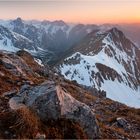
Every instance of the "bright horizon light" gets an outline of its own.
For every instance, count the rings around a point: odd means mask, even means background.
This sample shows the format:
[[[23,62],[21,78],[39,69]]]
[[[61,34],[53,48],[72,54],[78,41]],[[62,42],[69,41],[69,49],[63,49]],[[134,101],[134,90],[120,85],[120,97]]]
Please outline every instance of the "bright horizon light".
[[[26,0],[22,1],[23,0],[8,0],[4,1],[0,0],[0,19],[13,19],[19,17],[20,17],[26,20],[36,19],[39,20],[63,20],[67,22],[80,23],[94,23],[98,24],[107,23],[140,23],[140,0],[53,0],[49,1],[45,0],[29,0],[31,1]]]

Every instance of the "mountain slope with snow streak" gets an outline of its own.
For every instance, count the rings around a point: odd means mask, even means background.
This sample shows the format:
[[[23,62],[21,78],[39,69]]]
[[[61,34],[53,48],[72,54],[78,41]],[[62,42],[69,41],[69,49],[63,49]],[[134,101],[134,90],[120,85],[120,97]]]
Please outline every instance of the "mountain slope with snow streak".
[[[64,61],[57,67],[59,72],[66,78],[70,80],[76,80],[79,84],[95,88],[99,90],[103,90],[107,92],[107,97],[133,107],[140,108],[140,92],[139,88],[140,84],[140,68],[139,70],[140,62],[139,55],[140,51],[131,41],[126,38],[122,32],[115,28],[112,29],[103,33],[99,32],[95,32],[90,34],[76,47],[75,47],[72,55],[64,59]]]
[[[10,51],[11,52],[15,52],[21,49],[26,49],[30,51],[35,51],[35,47],[33,46],[33,42],[27,38],[10,30],[5,27],[0,25],[0,50]]]

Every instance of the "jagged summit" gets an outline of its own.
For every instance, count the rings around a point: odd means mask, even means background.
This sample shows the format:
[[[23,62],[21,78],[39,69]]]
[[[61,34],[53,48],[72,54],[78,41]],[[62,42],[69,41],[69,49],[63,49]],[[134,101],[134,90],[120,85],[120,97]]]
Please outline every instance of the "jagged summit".
[[[12,24],[16,26],[22,27],[23,29],[24,25],[23,20],[19,17],[16,19],[11,21],[11,25]]]
[[[111,34],[112,36],[113,37],[119,40],[119,39],[123,39],[126,38],[123,32],[116,27],[113,28],[105,32],[108,34]]]
[[[50,20],[43,20],[41,23],[41,24],[46,26],[47,25],[51,24],[55,26],[66,26],[67,24],[62,20],[48,21]]]
[[[43,25],[47,25],[51,23],[51,21],[45,20],[44,20],[40,23]]]
[[[52,25],[64,26],[66,26],[66,23],[62,20],[56,20],[50,23],[54,24]]]
[[[122,31],[121,31],[116,28],[112,28],[112,29],[108,31],[108,33],[110,37],[110,39],[111,37],[114,42],[115,42],[116,46],[117,46],[121,47],[119,48],[125,51],[126,53],[127,51],[127,54],[132,56],[133,54],[132,50],[136,48],[137,50],[138,47],[134,45],[134,43],[127,38]],[[116,43],[121,43],[121,45],[120,45]],[[122,48],[121,46],[122,44]]]
[[[12,20],[18,23],[22,23],[24,21],[19,17],[16,18],[18,19]]]

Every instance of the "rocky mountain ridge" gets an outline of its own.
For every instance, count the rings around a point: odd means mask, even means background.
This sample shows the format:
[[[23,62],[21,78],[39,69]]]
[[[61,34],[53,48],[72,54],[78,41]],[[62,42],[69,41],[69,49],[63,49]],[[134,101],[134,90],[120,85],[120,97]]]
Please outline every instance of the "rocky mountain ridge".
[[[140,74],[140,64],[139,57],[140,51],[138,47],[136,46],[128,39],[125,36],[122,32],[115,28],[105,32],[93,32],[89,35],[73,49],[72,54],[65,58],[64,61],[62,59],[62,63],[58,64],[57,71],[61,73],[66,78],[70,80],[76,80],[78,83],[86,86],[95,88],[99,90],[103,90],[107,92],[107,97],[121,102],[131,106],[139,107],[140,103],[139,97],[140,90],[139,92],[140,82],[139,76]],[[112,88],[108,87],[112,84]],[[124,100],[125,96],[127,98]],[[124,98],[122,97],[124,94]]]

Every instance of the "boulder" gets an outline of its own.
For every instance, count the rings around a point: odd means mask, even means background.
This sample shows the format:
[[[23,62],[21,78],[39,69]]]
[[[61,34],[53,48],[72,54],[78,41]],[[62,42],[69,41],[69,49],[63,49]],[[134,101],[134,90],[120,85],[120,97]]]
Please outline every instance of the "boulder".
[[[50,120],[54,120],[65,119],[72,120],[78,123],[83,129],[89,138],[93,139],[94,138],[99,138],[99,134],[100,134],[98,125],[97,124],[94,112],[93,111],[90,107],[85,104],[81,102],[80,102],[74,98],[64,89],[61,86],[57,85],[52,81],[47,81],[40,85],[35,87],[29,88],[25,88],[25,92],[24,92],[22,87],[22,93],[19,92],[18,97],[14,97],[10,100],[12,104],[15,99],[14,106],[16,101],[18,105],[19,103],[19,108],[22,107],[22,104],[27,106],[33,110],[39,117],[42,121],[46,122]],[[15,108],[16,110],[17,108],[17,104]]]
[[[11,98],[16,95],[17,91],[18,90],[11,90],[11,91],[3,93],[3,95],[1,96]]]
[[[123,118],[120,118],[120,117],[116,119],[118,126],[122,127],[123,129],[128,130],[129,128],[130,127],[128,122],[126,122],[128,121]]]

